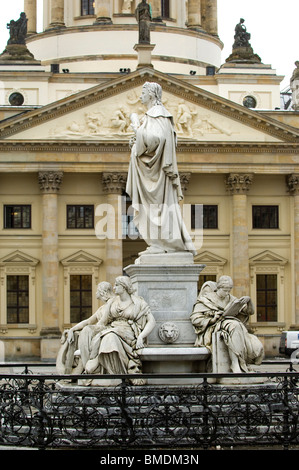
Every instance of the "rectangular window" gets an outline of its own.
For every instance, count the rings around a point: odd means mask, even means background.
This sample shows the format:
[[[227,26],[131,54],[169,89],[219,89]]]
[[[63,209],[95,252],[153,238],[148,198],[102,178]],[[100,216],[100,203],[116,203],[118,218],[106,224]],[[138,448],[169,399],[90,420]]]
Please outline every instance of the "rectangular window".
[[[92,315],[92,275],[70,275],[70,319],[71,323],[78,323]]]
[[[277,321],[277,275],[262,274],[256,276],[256,291],[257,299],[256,303],[257,317],[257,321],[262,322],[273,322]]]
[[[94,228],[94,205],[67,205],[67,229],[90,229]]]
[[[94,8],[94,0],[81,0],[81,16],[92,15],[96,14],[95,13]]]
[[[252,221],[253,229],[275,229],[279,228],[279,210],[277,205],[257,205],[252,207]]]
[[[164,18],[170,18],[170,4],[169,0],[161,0],[161,16]]]
[[[208,229],[218,229],[218,205],[191,205],[191,229],[201,229],[199,228]]]
[[[210,281],[216,282],[216,275],[201,275],[199,276],[198,287],[198,291],[199,293],[202,287],[205,282]]]
[[[31,229],[31,205],[4,205],[4,228],[11,229]]]
[[[7,324],[18,323],[29,323],[29,276],[23,275],[8,275],[7,278]]]

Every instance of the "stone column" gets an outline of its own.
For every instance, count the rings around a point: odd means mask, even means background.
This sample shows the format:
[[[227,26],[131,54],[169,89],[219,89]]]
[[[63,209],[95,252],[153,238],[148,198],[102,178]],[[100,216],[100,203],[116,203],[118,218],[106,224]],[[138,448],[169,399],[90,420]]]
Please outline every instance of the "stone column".
[[[187,24],[189,28],[196,28],[201,27],[201,0],[188,0],[188,19]]]
[[[114,281],[117,276],[123,275],[123,254],[122,231],[122,215],[121,211],[122,207],[121,202],[121,198],[126,186],[127,173],[117,172],[105,172],[102,176],[102,181],[104,190],[107,195],[106,201],[108,206],[107,215],[107,229],[112,231],[109,233],[106,239],[106,280],[114,285]]]
[[[58,345],[61,334],[59,328],[59,303],[58,299],[59,275],[58,244],[58,193],[62,181],[63,173],[59,171],[43,171],[38,174],[39,185],[42,192],[43,223],[42,230],[42,329],[40,333],[42,337],[41,348],[41,357],[46,359],[56,357]]]
[[[232,196],[232,240],[231,247],[232,253],[231,257],[232,263],[232,276],[234,283],[234,295],[238,297],[245,295],[249,295],[249,290],[250,286],[249,263],[248,232],[247,203],[247,193],[249,190],[253,180],[253,175],[249,174],[229,174],[226,178],[226,187]]]
[[[95,8],[96,20],[94,24],[112,24],[110,8],[110,0],[96,0],[95,3]]]
[[[36,0],[24,0],[24,10],[28,19],[27,32],[28,35],[36,33],[37,15],[37,7]]]
[[[157,22],[162,22],[162,15],[161,4],[161,0],[153,0],[151,1],[152,13],[152,21]]]
[[[51,0],[51,20],[48,29],[58,28],[65,27],[64,18],[64,0]]]
[[[207,32],[214,35],[218,35],[218,22],[217,15],[218,13],[217,0],[202,0],[202,5],[204,12],[205,19],[204,23],[204,27]]]
[[[295,284],[294,288],[295,300],[295,316],[294,320],[298,328],[299,326],[299,174],[292,174],[287,176],[287,184],[289,193],[293,196],[294,200],[294,245],[294,278]]]

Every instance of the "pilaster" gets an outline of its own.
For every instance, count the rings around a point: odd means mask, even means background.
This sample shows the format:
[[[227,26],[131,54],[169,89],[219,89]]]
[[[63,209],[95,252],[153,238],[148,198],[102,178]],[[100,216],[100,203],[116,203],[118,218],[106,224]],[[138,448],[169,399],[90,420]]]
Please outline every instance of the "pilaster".
[[[38,179],[42,196],[43,219],[42,228],[42,325],[41,336],[46,340],[41,342],[41,357],[44,359],[50,359],[56,356],[57,350],[57,338],[59,339],[61,334],[59,328],[59,305],[58,301],[59,295],[59,271],[58,248],[58,192],[60,188],[63,176],[63,173],[59,171],[43,171],[38,173]]]
[[[51,21],[49,26],[48,29],[60,28],[65,27],[64,16],[64,0],[51,0]]]
[[[115,278],[123,274],[123,254],[122,231],[122,210],[121,197],[125,189],[126,185],[127,174],[120,172],[104,172],[102,176],[102,182],[104,190],[107,196],[106,198],[107,206],[107,230],[108,234],[106,240],[106,280],[112,284],[114,284]]]
[[[294,277],[295,311],[295,323],[299,328],[299,174],[292,174],[287,176],[286,181],[287,186],[289,194],[293,196],[294,206],[294,225],[293,229],[294,235],[294,243],[293,247],[294,253]]]
[[[232,276],[234,283],[234,294],[238,297],[249,294],[250,281],[249,264],[248,231],[247,202],[247,194],[253,182],[253,174],[228,174],[225,181],[227,190],[232,196],[232,259]]]

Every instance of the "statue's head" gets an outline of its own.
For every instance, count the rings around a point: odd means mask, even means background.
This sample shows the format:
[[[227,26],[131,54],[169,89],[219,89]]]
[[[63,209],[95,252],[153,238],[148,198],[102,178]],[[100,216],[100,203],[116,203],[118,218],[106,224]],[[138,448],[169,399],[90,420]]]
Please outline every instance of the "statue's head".
[[[162,88],[158,83],[152,82],[146,82],[143,86],[143,90],[145,90],[150,96],[154,104],[162,104]]]
[[[229,276],[221,276],[218,281],[216,290],[219,297],[222,298],[226,297],[230,292],[233,287],[233,282],[231,277]]]
[[[109,282],[105,281],[103,281],[98,284],[97,293],[97,298],[101,298],[101,300],[106,301],[114,295],[112,286]]]
[[[115,279],[115,285],[119,285],[123,287],[128,293],[129,294],[133,294],[135,291],[131,279],[127,276],[120,276]]]

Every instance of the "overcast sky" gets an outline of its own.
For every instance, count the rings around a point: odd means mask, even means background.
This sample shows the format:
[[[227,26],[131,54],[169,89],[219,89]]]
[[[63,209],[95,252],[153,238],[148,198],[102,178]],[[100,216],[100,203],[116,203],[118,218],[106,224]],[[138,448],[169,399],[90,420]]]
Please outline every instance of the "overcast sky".
[[[218,0],[218,29],[220,38],[224,44],[222,55],[222,63],[231,54],[234,37],[235,26],[239,21],[240,17],[244,17],[247,30],[251,35],[250,41],[255,53],[260,56],[264,64],[271,64],[279,75],[286,75],[281,87],[284,88],[289,85],[290,78],[295,67],[294,62],[299,59],[298,38],[299,0]],[[6,27],[7,23],[12,19],[17,20],[24,7],[24,0],[0,0],[0,52],[3,51],[9,37],[9,32]],[[37,0],[38,6],[42,6],[42,0]],[[39,24],[41,29],[41,18]]]

